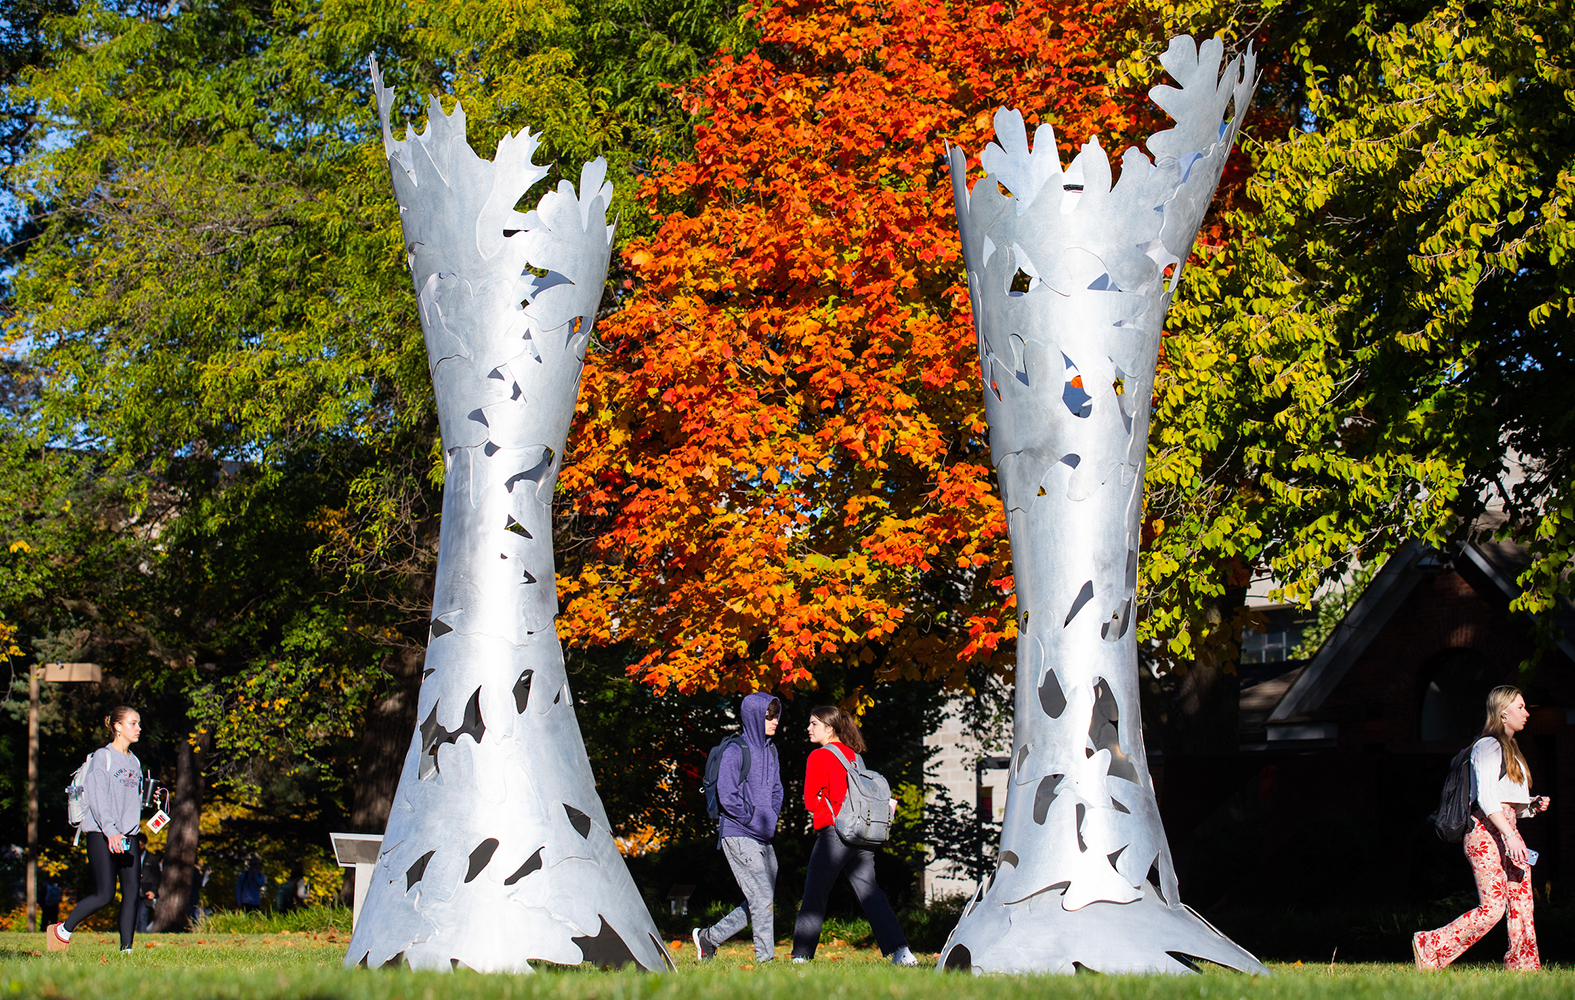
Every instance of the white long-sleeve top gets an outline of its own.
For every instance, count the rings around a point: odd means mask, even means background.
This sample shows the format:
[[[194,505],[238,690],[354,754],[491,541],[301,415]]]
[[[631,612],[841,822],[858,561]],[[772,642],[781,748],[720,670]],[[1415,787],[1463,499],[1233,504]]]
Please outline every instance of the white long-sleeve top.
[[[1491,815],[1509,807],[1516,816],[1531,817],[1529,789],[1525,783],[1512,780],[1508,775],[1504,764],[1502,747],[1496,738],[1490,736],[1479,739],[1473,746],[1471,757],[1476,789],[1476,801],[1484,814]]]

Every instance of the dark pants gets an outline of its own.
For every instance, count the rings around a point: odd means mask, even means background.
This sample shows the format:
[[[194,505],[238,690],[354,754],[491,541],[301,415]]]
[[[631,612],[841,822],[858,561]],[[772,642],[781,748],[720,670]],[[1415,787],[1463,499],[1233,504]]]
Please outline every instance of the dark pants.
[[[889,901],[876,882],[873,850],[846,845],[832,825],[818,830],[808,866],[803,898],[795,924],[792,957],[813,959],[820,938],[828,897],[838,875],[845,872],[883,954],[889,955],[908,944]]]
[[[118,873],[121,895],[119,926],[121,949],[131,948],[134,935],[140,878],[137,854],[134,849],[120,853],[111,853],[106,835],[100,832],[89,832],[85,834],[90,870],[94,883],[94,893],[77,903],[63,925],[67,932],[73,931],[79,923],[113,901],[116,877]]]

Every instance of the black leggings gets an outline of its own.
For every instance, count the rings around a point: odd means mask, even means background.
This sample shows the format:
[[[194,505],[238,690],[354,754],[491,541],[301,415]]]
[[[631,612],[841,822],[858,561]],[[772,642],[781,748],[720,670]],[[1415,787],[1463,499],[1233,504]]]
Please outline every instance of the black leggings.
[[[94,893],[77,903],[64,923],[64,929],[70,933],[82,921],[113,901],[115,876],[119,873],[121,900],[119,924],[121,949],[128,949],[132,947],[135,928],[139,881],[138,853],[135,847],[122,853],[112,853],[109,849],[108,838],[102,832],[87,832],[85,836],[91,874],[94,882]]]
[[[907,940],[887,898],[876,882],[873,850],[847,845],[837,833],[833,825],[818,829],[808,866],[802,903],[795,922],[792,957],[810,959],[814,957],[821,933],[829,894],[837,877],[845,872],[868,920],[881,951],[888,956],[907,945]]]

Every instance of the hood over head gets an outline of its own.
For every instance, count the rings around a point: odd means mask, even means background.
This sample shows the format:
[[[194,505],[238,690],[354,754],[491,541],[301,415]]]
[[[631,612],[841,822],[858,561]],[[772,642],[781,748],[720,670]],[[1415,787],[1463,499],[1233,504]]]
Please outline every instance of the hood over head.
[[[750,747],[763,747],[768,741],[764,727],[767,712],[772,703],[780,703],[776,697],[767,693],[757,692],[744,697],[740,710],[743,738]]]

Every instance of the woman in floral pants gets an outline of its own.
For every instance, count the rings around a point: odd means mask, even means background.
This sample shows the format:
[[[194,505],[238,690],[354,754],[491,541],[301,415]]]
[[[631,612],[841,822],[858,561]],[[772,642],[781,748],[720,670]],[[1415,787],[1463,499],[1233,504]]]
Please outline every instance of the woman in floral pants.
[[[1546,810],[1551,802],[1546,796],[1534,800],[1529,796],[1530,772],[1514,738],[1530,717],[1522,694],[1513,686],[1501,686],[1490,692],[1487,702],[1487,721],[1481,738],[1474,745],[1471,757],[1476,795],[1471,824],[1464,838],[1464,850],[1474,872],[1480,905],[1439,930],[1416,933],[1413,937],[1413,952],[1418,969],[1442,969],[1456,959],[1507,914],[1510,947],[1504,959],[1509,970],[1539,971],[1540,963],[1533,921],[1533,904],[1528,851],[1518,832],[1517,820]]]

